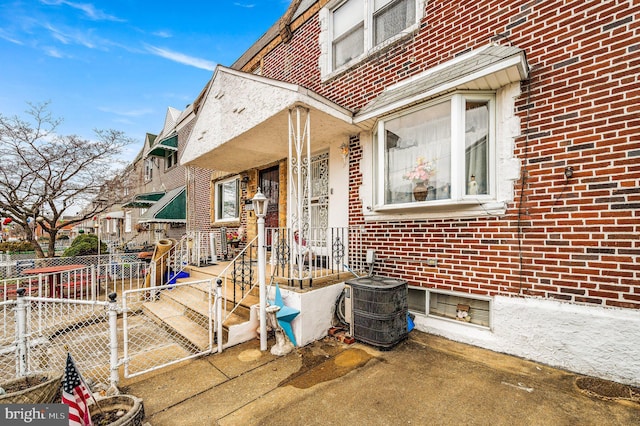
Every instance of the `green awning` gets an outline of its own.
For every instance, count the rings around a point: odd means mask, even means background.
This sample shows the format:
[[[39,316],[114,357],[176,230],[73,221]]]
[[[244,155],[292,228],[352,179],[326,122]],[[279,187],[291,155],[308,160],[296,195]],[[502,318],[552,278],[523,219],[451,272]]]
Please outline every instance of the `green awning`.
[[[183,186],[169,191],[159,200],[146,211],[138,220],[139,223],[151,222],[156,223],[186,223],[186,191],[185,186]]]
[[[126,203],[121,206],[124,208],[148,208],[154,204],[164,196],[166,192],[152,192],[150,193],[145,193],[136,195],[133,199]]]
[[[178,135],[176,134],[172,136],[164,139],[160,141],[153,146],[148,154],[150,156],[154,156],[165,157],[167,153],[172,153],[178,151]]]

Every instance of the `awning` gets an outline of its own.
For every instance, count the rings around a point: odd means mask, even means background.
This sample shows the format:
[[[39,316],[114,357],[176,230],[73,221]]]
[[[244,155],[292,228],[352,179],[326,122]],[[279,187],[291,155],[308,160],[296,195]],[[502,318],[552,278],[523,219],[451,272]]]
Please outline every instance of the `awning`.
[[[511,46],[489,45],[477,49],[430,69],[423,73],[388,87],[377,97],[357,113],[354,119],[354,123],[363,123],[368,121],[371,126],[374,120],[382,116],[455,90],[496,90],[508,84],[520,81],[527,78],[529,69],[524,50]]]
[[[138,222],[141,223],[149,222],[156,223],[186,223],[186,190],[185,186],[183,186],[169,191],[159,200],[154,204],[139,218]]]
[[[172,153],[178,151],[178,135],[177,134],[161,140],[152,147],[148,154],[150,156],[154,156],[165,157],[167,153]]]
[[[145,193],[136,195],[132,200],[122,205],[123,208],[148,208],[162,198],[165,194],[165,192],[153,192],[149,193]]]
[[[347,141],[349,136],[359,133],[361,129],[352,122],[353,112],[301,86],[231,69],[218,65],[198,113],[195,124],[181,156],[182,165],[228,172],[238,172],[278,161],[289,156],[289,110],[299,106],[309,113],[311,127],[305,130],[309,134],[312,151],[324,150],[337,140]]]
[[[113,219],[120,219],[124,218],[124,211],[120,210],[121,211],[115,211],[105,212],[99,215],[100,219],[108,219],[106,220]]]

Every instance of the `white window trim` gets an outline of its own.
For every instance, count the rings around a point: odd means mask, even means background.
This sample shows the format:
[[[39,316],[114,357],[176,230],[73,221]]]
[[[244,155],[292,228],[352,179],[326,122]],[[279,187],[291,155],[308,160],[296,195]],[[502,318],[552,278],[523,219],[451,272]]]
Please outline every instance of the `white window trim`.
[[[130,211],[126,211],[128,212],[125,212],[125,222],[124,231],[125,233],[129,233],[132,232],[132,214]]]
[[[170,154],[165,157],[164,156],[165,164],[165,170],[170,170],[174,168],[178,165],[178,152],[173,150]],[[170,166],[169,164],[169,160],[173,158],[173,159]]]
[[[147,157],[144,161],[144,181],[147,182],[151,181],[153,178],[153,171],[155,164],[155,160],[151,157]]]
[[[453,203],[449,200],[439,200],[426,203],[412,203],[382,206],[375,203],[378,184],[376,178],[376,163],[380,153],[374,151],[378,146],[373,139],[373,132],[361,132],[360,137],[362,152],[361,168],[364,176],[371,176],[370,180],[365,178],[359,192],[362,203],[362,213],[366,221],[410,219],[453,218],[493,216],[500,216],[505,214],[508,202],[512,202],[514,198],[514,182],[520,178],[521,160],[515,157],[515,138],[520,135],[520,119],[515,113],[515,102],[520,94],[520,83],[516,82],[507,85],[496,91],[495,98],[494,143],[494,153],[492,159],[496,162],[491,173],[494,196],[467,196]],[[444,98],[434,100],[438,102]],[[418,107],[424,107],[426,103]]]
[[[416,0],[416,22],[402,32],[392,37],[377,45],[373,45],[373,0],[364,0],[365,13],[364,24],[364,50],[362,54],[333,70],[332,47],[333,41],[332,12],[348,0],[334,0],[329,2],[320,11],[320,21],[321,31],[319,40],[320,40],[321,53],[319,59],[322,81],[330,79],[340,74],[358,63],[363,61],[372,55],[403,38],[410,36],[419,29],[421,21],[424,16],[426,0]]]
[[[384,173],[374,173],[377,178],[375,183],[376,195],[375,210],[400,210],[420,208],[426,208],[433,206],[454,205],[464,203],[476,204],[480,202],[495,200],[495,171],[496,165],[495,150],[495,94],[488,92],[467,92],[448,95],[396,113],[378,120],[378,140],[374,142],[376,153],[376,160],[375,171],[384,171],[385,157],[384,131],[384,124],[388,121],[451,100],[451,106],[451,191],[451,198],[447,199],[393,204],[384,204]],[[464,144],[459,123],[463,122],[465,100],[487,100],[489,104],[489,189],[488,194],[474,195],[465,195],[465,183],[462,179],[464,172]]]
[[[220,188],[225,184],[231,182],[236,182],[236,189],[240,190],[238,183],[240,180],[240,176],[238,175],[231,178],[226,179],[215,182],[214,187],[214,205],[215,223],[230,223],[237,222],[240,218],[241,211],[240,202],[240,194],[238,193],[236,194],[238,205],[238,215],[233,218],[221,218],[220,215],[218,197],[220,193]]]

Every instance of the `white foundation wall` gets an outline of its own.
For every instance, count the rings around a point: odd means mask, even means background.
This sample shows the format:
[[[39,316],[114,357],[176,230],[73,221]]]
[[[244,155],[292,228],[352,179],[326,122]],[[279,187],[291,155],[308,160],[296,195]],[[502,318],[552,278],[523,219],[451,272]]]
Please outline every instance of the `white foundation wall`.
[[[415,321],[416,329],[498,352],[510,354],[574,372],[633,385],[640,385],[640,311],[588,306],[542,299],[496,296],[492,302],[492,330],[430,316],[417,315]]]
[[[293,332],[299,348],[320,339],[326,336],[332,324],[337,299],[344,288],[344,282],[302,293],[289,290],[281,287],[280,290],[284,305],[297,309],[301,312],[291,323]]]

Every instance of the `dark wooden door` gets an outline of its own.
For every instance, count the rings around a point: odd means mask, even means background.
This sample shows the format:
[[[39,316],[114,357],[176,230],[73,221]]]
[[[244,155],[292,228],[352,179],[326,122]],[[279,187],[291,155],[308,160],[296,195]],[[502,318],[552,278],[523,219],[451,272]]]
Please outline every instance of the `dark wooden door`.
[[[259,186],[268,200],[267,212],[265,216],[265,228],[279,228],[279,166],[275,166],[270,168],[260,171]],[[271,246],[271,233],[267,231],[267,246]]]

